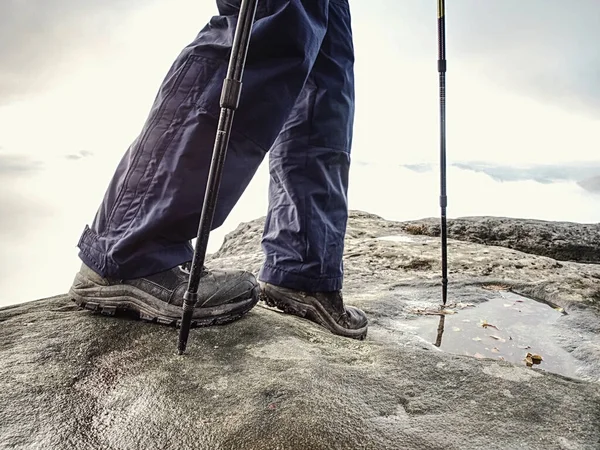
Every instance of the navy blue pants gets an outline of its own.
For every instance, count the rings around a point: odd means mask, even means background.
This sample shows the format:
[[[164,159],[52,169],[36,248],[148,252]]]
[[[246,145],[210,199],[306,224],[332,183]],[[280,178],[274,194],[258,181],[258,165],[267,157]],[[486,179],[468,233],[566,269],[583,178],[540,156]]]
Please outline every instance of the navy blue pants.
[[[347,219],[347,194],[354,111],[354,53],[348,0],[259,0],[244,74],[241,101],[235,116],[212,229],[222,225],[268,152],[270,169],[269,204],[262,243],[266,259],[258,276],[261,280],[289,288],[310,291],[328,291],[341,289],[343,276],[342,258]],[[216,0],[219,12],[180,53],[163,81],[142,131],[121,159],[91,226],[86,226],[78,244],[81,260],[102,275],[122,279],[135,278],[162,271],[191,260],[193,251],[190,241],[196,236],[216,132],[222,83],[225,78],[240,0]]]

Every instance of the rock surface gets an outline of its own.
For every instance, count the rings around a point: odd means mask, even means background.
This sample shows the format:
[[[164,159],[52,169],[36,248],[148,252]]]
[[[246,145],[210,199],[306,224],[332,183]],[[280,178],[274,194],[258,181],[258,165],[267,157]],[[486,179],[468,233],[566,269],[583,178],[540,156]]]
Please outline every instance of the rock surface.
[[[345,301],[364,308],[372,322],[365,342],[335,337],[311,323],[258,306],[242,320],[226,326],[192,330],[186,355],[176,356],[177,330],[124,318],[107,318],[77,309],[65,295],[0,309],[0,448],[55,449],[440,449],[600,449],[600,326],[595,313],[600,285],[600,266],[551,259],[501,247],[450,239],[450,302],[486,302],[497,293],[482,286],[500,285],[567,309],[568,314],[561,325],[563,344],[583,362],[577,380],[495,359],[482,359],[445,353],[409,331],[415,308],[434,307],[440,302],[439,271],[439,238],[405,233],[406,224],[386,221],[370,214],[352,212],[347,236]],[[209,266],[246,266],[256,271],[261,264],[260,241],[262,219],[238,226],[209,262]]]

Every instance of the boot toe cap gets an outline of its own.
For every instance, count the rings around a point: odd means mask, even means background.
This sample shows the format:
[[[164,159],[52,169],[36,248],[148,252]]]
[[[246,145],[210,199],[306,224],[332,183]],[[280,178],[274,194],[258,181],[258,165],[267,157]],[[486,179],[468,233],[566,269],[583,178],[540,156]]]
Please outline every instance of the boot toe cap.
[[[356,307],[350,306],[346,306],[347,316],[348,314],[348,320],[349,324],[352,329],[359,329],[364,328],[368,326],[368,319],[365,313],[360,309]]]

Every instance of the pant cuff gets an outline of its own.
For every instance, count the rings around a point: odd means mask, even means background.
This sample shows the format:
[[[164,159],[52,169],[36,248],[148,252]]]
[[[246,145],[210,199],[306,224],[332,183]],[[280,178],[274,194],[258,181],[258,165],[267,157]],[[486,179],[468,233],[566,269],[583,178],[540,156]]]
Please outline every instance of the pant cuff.
[[[84,229],[77,245],[79,249],[79,257],[83,263],[102,277],[106,277],[109,271],[107,267],[105,254],[101,251],[95,248],[97,241],[95,233],[86,225]]]
[[[101,248],[106,245],[103,239],[86,226],[78,243],[79,257],[88,267],[103,277],[119,279],[134,279],[165,271],[184,263],[192,260],[193,250],[190,242],[161,247],[149,252],[136,252],[117,264],[108,252]]]
[[[338,291],[342,289],[343,280],[343,276],[327,278],[314,278],[305,276],[300,273],[288,271],[284,269],[270,265],[265,263],[261,268],[258,275],[260,281],[278,286],[301,291],[310,292],[325,292]]]

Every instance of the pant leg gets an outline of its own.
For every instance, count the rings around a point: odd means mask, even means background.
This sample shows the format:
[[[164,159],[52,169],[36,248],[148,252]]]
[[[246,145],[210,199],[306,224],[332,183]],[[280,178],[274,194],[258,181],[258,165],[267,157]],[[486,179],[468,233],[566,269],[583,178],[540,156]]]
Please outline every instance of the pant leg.
[[[344,240],[348,216],[347,197],[354,114],[354,57],[349,6],[346,0],[330,0],[328,29],[310,76],[290,116],[270,153],[270,202],[262,242],[266,258],[258,279],[278,285],[305,291],[332,291],[342,289]]]
[[[193,251],[189,241],[195,237],[202,207],[220,108],[221,87],[226,74],[240,0],[218,0],[219,15],[212,18],[196,37],[179,55],[163,81],[142,131],[127,151],[117,168],[91,226],[86,226],[78,244],[81,260],[102,275],[125,279],[143,276],[168,269],[191,259]],[[326,31],[328,16],[328,1],[300,0],[260,0],[248,53],[240,105],[235,117],[214,219],[213,229],[221,225],[244,191],[268,150],[274,142],[304,85],[316,58]]]

